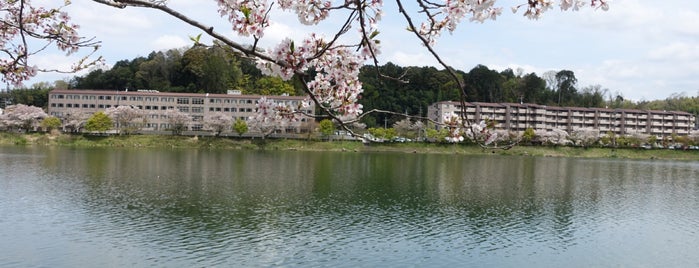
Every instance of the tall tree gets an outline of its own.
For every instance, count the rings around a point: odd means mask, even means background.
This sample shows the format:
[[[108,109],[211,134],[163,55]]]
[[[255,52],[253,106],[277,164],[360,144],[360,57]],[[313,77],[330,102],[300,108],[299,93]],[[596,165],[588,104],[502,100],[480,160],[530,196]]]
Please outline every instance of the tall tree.
[[[464,79],[467,87],[467,92],[468,94],[467,99],[472,101],[491,102],[502,102],[504,99],[504,94],[502,86],[502,82],[506,79],[496,71],[489,68],[483,65],[476,65],[467,75]]]
[[[576,86],[577,80],[575,76],[573,71],[567,70],[561,70],[556,75],[556,82],[558,94],[558,105],[569,106],[573,106],[577,92]]]

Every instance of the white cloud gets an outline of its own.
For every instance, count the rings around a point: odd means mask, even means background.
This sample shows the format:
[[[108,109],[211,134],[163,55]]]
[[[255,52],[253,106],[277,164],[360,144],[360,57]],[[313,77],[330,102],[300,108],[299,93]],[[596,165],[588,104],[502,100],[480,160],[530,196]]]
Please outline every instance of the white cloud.
[[[648,58],[653,60],[670,61],[689,61],[696,62],[699,58],[699,44],[691,44],[684,42],[676,42],[651,50],[648,54]]]
[[[185,47],[191,45],[192,41],[186,39],[181,36],[175,35],[164,35],[157,38],[151,42],[151,49],[157,51],[166,50],[176,48]]]
[[[695,37],[699,34],[699,27],[697,27],[697,23],[699,20],[699,13],[695,11],[691,10],[682,10],[673,15],[674,19],[672,24],[673,26],[672,28],[679,33],[686,34]]]
[[[291,38],[293,40],[301,40],[308,36],[308,29],[299,27],[293,27],[283,23],[279,22],[271,22],[269,27],[265,31],[262,41],[263,48],[271,48],[275,46],[283,40],[287,38]]]
[[[432,56],[422,53],[418,53],[410,54],[400,51],[396,51],[387,57],[387,60],[397,65],[402,66],[438,66],[436,60]],[[441,65],[439,68],[441,69]]]
[[[106,38],[113,35],[119,35],[117,36],[127,35],[131,36],[135,33],[152,29],[154,17],[146,15],[142,10],[132,9],[127,12],[125,10],[121,12],[114,12],[120,10],[113,8],[93,3],[89,4],[77,4],[69,5],[66,10],[70,15],[73,20],[81,25],[80,32],[94,35],[100,38]]]

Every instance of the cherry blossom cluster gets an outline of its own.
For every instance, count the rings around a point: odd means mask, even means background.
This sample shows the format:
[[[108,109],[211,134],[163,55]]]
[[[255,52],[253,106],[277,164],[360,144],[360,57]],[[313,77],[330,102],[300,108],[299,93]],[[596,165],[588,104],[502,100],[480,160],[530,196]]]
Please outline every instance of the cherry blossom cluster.
[[[535,135],[543,144],[560,145],[564,145],[570,143],[569,134],[564,130],[559,128],[555,128],[549,131],[545,130],[535,130]]]
[[[331,112],[341,120],[351,120],[362,113],[362,105],[358,101],[363,90],[362,85],[358,78],[360,68],[369,55],[365,54],[372,49],[362,49],[359,54],[346,47],[329,47],[324,39],[312,34],[309,38],[305,39],[301,45],[296,45],[291,39],[286,39],[271,52],[271,57],[275,60],[275,64],[262,60],[258,61],[257,67],[265,74],[279,76],[284,79],[288,80],[295,74],[302,74],[312,69],[316,74],[307,84],[309,92],[321,107]],[[267,109],[262,102],[258,102],[258,112],[265,112]],[[378,53],[378,44],[373,41],[369,41],[373,44],[373,53]]]
[[[38,107],[21,104],[7,106],[6,108],[0,116],[0,124],[7,128],[14,129],[19,129],[30,130],[33,128],[38,127],[38,124],[41,119],[48,117],[48,115],[42,109]]]
[[[279,0],[278,2],[282,9],[288,10],[292,10],[297,13],[300,22],[306,25],[313,25],[327,18],[332,4],[330,1],[312,0]]]
[[[498,132],[492,132],[489,130],[493,129],[493,121],[489,122],[485,120],[481,120],[478,124],[475,123],[470,126],[466,132],[467,137],[471,140],[475,142],[480,143],[484,145],[489,145],[498,139]]]
[[[461,128],[463,125],[463,121],[462,117],[453,112],[443,114],[443,120],[444,126],[448,130],[448,134],[445,138],[445,141],[455,143],[464,141],[463,132]]]
[[[512,8],[513,13],[517,13],[518,9],[524,6],[525,11],[523,15],[530,19],[536,19],[540,18],[543,13],[551,9],[554,4],[552,0],[529,0],[527,4],[522,5],[513,7]],[[609,8],[606,0],[560,0],[560,5],[561,10],[568,10],[572,8],[573,11],[577,11],[589,3],[590,7],[595,8],[600,8],[605,11]]]
[[[120,106],[107,108],[104,113],[113,120],[117,125],[117,130],[121,133],[128,134],[134,130],[139,128],[145,121],[146,114],[143,110],[129,106],[122,105]]]
[[[167,109],[164,114],[167,118],[169,123],[172,125],[185,125],[191,121],[192,120],[191,116],[187,113],[182,112],[176,109]]]
[[[261,38],[264,34],[264,30],[269,24],[269,22],[266,14],[268,11],[268,3],[264,0],[216,0],[219,7],[219,13],[222,17],[226,17],[232,23],[233,31],[243,36],[248,36],[252,35],[256,37]]]
[[[80,109],[70,109],[63,118],[63,125],[64,129],[73,132],[79,132],[84,126],[91,115],[91,114]]]
[[[421,13],[424,13],[427,18],[416,31],[425,39],[430,46],[434,45],[441,34],[445,29],[452,33],[464,18],[470,16],[469,21],[483,22],[487,20],[495,20],[502,12],[502,8],[495,6],[496,0],[444,0],[444,3],[423,1]],[[560,10],[567,10],[571,9],[576,11],[588,4],[593,8],[600,8],[605,11],[608,10],[608,0],[527,0],[526,3],[512,7],[513,14],[518,12],[520,8],[525,10],[523,15],[530,19],[539,19],[543,13],[553,8],[555,2],[559,2]]]
[[[0,27],[0,51],[3,55],[0,59],[0,73],[2,73],[2,81],[16,85],[20,85],[22,81],[29,79],[37,74],[39,68],[29,63],[29,56],[39,53],[52,43],[58,49],[69,55],[76,52],[85,45],[82,38],[77,34],[78,25],[71,23],[69,15],[60,9],[71,2],[65,0],[63,6],[56,8],[35,7],[30,0],[19,0],[17,1],[0,1],[0,17],[2,21]],[[45,44],[36,46],[33,50],[28,47],[29,42],[45,42]]]
[[[174,135],[181,135],[184,130],[186,130],[188,124],[192,121],[192,117],[187,113],[182,112],[176,109],[169,109],[164,112],[164,114],[167,118],[170,129]]]
[[[295,107],[283,102],[277,102],[262,96],[257,102],[257,109],[255,115],[248,118],[247,123],[252,127],[264,133],[273,131],[278,126],[282,127],[291,122],[297,122],[302,115],[298,112],[304,104],[300,105],[300,107]]]
[[[574,130],[569,134],[569,138],[573,143],[577,145],[588,146],[593,144],[599,140],[600,134],[599,130],[591,128],[579,128]]]
[[[563,10],[567,10],[571,8],[574,10],[572,11],[577,11],[582,7],[586,5],[588,1],[586,0],[562,0],[560,4],[561,9]],[[593,8],[600,8],[605,11],[609,10],[608,1],[606,0],[590,0],[590,6]]]
[[[458,142],[462,142],[467,138],[472,141],[484,145],[488,145],[498,140],[501,134],[491,131],[494,128],[493,121],[482,120],[469,126],[463,123],[465,122],[463,118],[454,112],[450,112],[443,115],[443,125],[448,131],[445,141],[454,143]]]
[[[223,132],[231,128],[233,122],[233,117],[229,114],[221,112],[216,112],[206,116],[204,119],[204,129],[211,131],[215,133],[215,135],[219,135]]]

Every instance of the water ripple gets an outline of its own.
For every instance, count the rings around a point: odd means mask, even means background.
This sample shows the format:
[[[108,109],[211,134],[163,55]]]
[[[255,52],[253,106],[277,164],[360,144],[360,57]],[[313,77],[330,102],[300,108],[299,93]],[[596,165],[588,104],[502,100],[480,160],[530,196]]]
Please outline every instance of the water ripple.
[[[46,266],[213,267],[362,267],[371,266],[394,267],[517,267],[664,266],[677,267],[696,266],[699,253],[699,166],[692,163],[648,161],[608,161],[543,158],[493,158],[394,156],[371,162],[373,155],[345,155],[330,168],[320,166],[327,156],[288,154],[282,162],[292,165],[253,173],[257,162],[272,161],[273,157],[265,155],[255,160],[215,153],[182,154],[177,166],[165,165],[159,171],[151,160],[162,156],[132,152],[96,162],[93,158],[61,157],[61,161],[75,161],[74,166],[57,160],[47,168],[32,162],[51,161],[51,157],[11,157],[10,161],[0,161],[0,216],[0,236],[5,242],[0,242],[0,267]],[[146,166],[143,176],[132,170],[125,171],[109,166],[77,168],[84,162],[99,165],[120,161],[128,166]],[[337,170],[356,170],[353,165],[368,165],[364,172],[345,174]],[[404,167],[401,171],[382,169],[373,162]],[[17,166],[34,165],[28,172],[18,172]],[[299,176],[275,173],[296,170]],[[309,170],[330,175],[316,178]],[[511,172],[501,169],[506,166],[520,168]],[[412,163],[393,162],[393,157]],[[212,163],[233,168],[216,168]],[[199,164],[210,169],[195,169]],[[182,165],[193,169],[180,170]]]

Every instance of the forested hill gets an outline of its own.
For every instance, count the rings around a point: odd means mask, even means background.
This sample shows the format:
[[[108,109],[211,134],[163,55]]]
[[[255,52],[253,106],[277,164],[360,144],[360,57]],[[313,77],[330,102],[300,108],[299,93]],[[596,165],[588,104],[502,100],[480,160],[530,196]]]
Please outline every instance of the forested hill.
[[[150,89],[166,92],[223,93],[230,89],[237,89],[246,94],[279,95],[283,94],[296,95],[304,94],[297,81],[287,82],[275,77],[263,76],[255,66],[255,62],[222,46],[196,46],[186,49],[174,49],[151,53],[146,57],[119,61],[110,70],[95,70],[83,76],[76,76],[67,84],[60,80],[53,85],[41,84],[34,89],[59,88],[90,89]],[[664,110],[679,110],[697,114],[699,110],[699,98],[676,95],[660,101],[631,102],[599,85],[579,85],[574,73],[568,70],[550,71],[540,75],[511,70],[497,71],[482,65],[478,65],[467,72],[456,70],[467,85],[467,101],[490,102],[520,102],[559,106],[626,108]],[[364,106],[364,110],[379,109],[414,115],[425,115],[429,104],[439,101],[459,99],[458,88],[447,72],[433,67],[401,67],[389,62],[381,67],[365,66],[361,69],[360,80],[363,84],[364,92],[360,101]],[[21,103],[43,107],[47,106],[41,97],[32,96],[33,91],[14,90],[10,92],[15,103]],[[394,115],[372,114],[364,118],[368,126],[390,125],[403,118]]]

